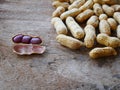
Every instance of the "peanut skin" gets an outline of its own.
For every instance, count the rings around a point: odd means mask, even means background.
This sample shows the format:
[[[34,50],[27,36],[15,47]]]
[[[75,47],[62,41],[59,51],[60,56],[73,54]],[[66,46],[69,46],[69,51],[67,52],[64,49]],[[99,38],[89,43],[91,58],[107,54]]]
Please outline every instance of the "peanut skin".
[[[94,59],[100,58],[103,57],[113,56],[117,55],[117,53],[115,49],[111,47],[104,47],[102,48],[96,48],[92,49],[89,53],[89,56]]]
[[[67,17],[66,22],[66,24],[68,28],[72,34],[75,38],[80,39],[84,37],[84,32],[82,28],[74,19],[75,18],[69,17]]]
[[[98,34],[97,37],[97,42],[100,44],[111,47],[115,48],[120,46],[120,39],[119,39],[116,37],[111,37],[106,34]]]
[[[63,35],[64,34],[59,34],[56,38],[57,41],[62,45],[71,49],[80,49],[81,46],[84,46],[84,43],[76,39],[69,36]]]
[[[57,34],[67,34],[68,33],[67,28],[60,18],[56,17],[54,17],[51,21],[51,22],[54,26],[54,27],[56,30]]]
[[[88,48],[92,48],[94,46],[95,38],[96,40],[96,35],[95,28],[91,25],[87,25],[84,30],[85,30],[85,35],[86,33],[84,40],[85,46]]]

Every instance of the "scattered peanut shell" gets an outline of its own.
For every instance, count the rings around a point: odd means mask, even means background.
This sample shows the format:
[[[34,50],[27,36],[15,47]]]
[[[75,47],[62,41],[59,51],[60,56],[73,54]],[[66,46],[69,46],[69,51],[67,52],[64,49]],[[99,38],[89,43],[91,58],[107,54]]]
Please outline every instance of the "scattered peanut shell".
[[[66,22],[66,24],[68,28],[72,34],[75,38],[80,39],[84,37],[84,32],[81,26],[79,25],[78,24],[74,19],[75,18],[69,17],[67,17]]]
[[[54,17],[51,21],[51,22],[54,26],[54,27],[56,30],[57,34],[67,34],[68,33],[67,28],[61,19],[57,17]]]
[[[120,39],[119,39],[116,37],[111,37],[106,34],[98,34],[97,37],[97,42],[100,44],[111,47],[116,48],[116,47],[120,47]]]
[[[104,47],[102,48],[96,48],[92,49],[89,53],[89,56],[94,59],[100,58],[103,57],[113,56],[117,55],[117,53],[115,49],[111,47]]]
[[[88,19],[89,18],[94,14],[93,10],[89,9],[86,10],[78,15],[76,18],[77,22],[81,23]]]
[[[84,43],[72,37],[60,34],[56,37],[56,40],[62,45],[71,49],[80,49],[81,46],[84,46]]]
[[[25,55],[38,54],[43,54],[45,52],[46,48],[45,46],[36,45],[30,44],[17,44],[13,46],[13,52],[19,55]]]
[[[111,31],[110,26],[107,21],[108,20],[101,20],[99,24],[99,27],[100,33],[104,33],[110,35],[111,35]]]

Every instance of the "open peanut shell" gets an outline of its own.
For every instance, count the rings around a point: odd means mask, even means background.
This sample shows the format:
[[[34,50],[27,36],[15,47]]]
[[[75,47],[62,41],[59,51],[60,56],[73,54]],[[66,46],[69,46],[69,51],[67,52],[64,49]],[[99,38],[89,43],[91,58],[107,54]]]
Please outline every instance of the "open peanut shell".
[[[32,44],[17,44],[13,46],[13,52],[19,55],[25,55],[38,54],[43,54],[45,52],[46,48],[47,47],[43,46]]]

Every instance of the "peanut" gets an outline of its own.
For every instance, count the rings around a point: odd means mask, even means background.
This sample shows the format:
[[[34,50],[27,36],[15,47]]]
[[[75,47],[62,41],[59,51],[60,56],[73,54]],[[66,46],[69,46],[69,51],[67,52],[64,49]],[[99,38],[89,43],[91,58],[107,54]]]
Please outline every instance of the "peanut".
[[[87,25],[93,25],[95,28],[98,27],[99,23],[98,17],[94,15],[90,17],[87,22]]]
[[[115,12],[119,12],[120,10],[120,5],[116,4],[111,6],[114,10]]]
[[[91,25],[87,25],[84,30],[85,30],[85,35],[86,33],[84,40],[84,42],[87,48],[91,48],[95,45],[94,44],[96,37],[95,28]]]
[[[51,22],[54,26],[54,27],[56,30],[57,34],[67,34],[68,33],[67,28],[60,18],[56,17],[54,17],[51,21]]]
[[[110,26],[111,30],[116,30],[117,26],[117,21],[116,23],[115,19],[111,18],[108,18],[107,20]]]
[[[110,35],[111,35],[111,31],[110,26],[107,21],[108,20],[101,20],[99,24],[99,27],[100,33],[104,33]]]
[[[93,4],[93,0],[88,0],[79,8],[80,12],[86,11],[85,10],[87,9],[91,9],[92,8],[94,3]]]
[[[73,2],[68,8],[69,10],[74,8],[78,8],[82,6],[85,2],[85,0],[77,0]]]
[[[62,45],[71,49],[80,49],[81,46],[84,46],[84,43],[76,39],[69,36],[64,35],[60,34],[56,37],[56,38],[58,42]]]
[[[116,21],[120,24],[120,12],[115,12],[113,16]]]
[[[64,11],[65,13],[65,8],[61,6],[58,6],[60,7],[56,7],[58,8],[53,12],[52,17],[60,17],[60,16]]]
[[[113,16],[114,13],[114,9],[111,7],[105,4],[103,6],[102,4],[103,11],[109,16]]]
[[[119,39],[116,37],[111,37],[106,34],[98,34],[97,37],[97,42],[100,44],[111,47],[115,48],[120,46],[120,39]]]
[[[89,56],[94,59],[100,58],[103,57],[113,56],[117,55],[117,53],[115,49],[111,47],[104,47],[102,48],[96,48],[92,49],[89,53]]]
[[[79,10],[80,9],[74,8],[72,9],[67,11],[61,14],[60,17],[63,21],[64,20],[69,16],[75,17],[76,16],[80,13]]]
[[[66,2],[54,1],[52,4],[52,6],[56,8],[60,6],[64,7],[66,10],[69,6],[69,4],[70,3]]]
[[[101,14],[99,17],[99,20],[107,20],[108,18],[109,17],[105,14]]]
[[[84,37],[84,32],[82,28],[81,26],[80,28],[80,24],[79,26],[76,21],[75,22],[74,18],[70,17],[67,17],[66,22],[66,24],[68,28],[72,34],[75,38],[80,39]]]
[[[117,36],[120,40],[120,25],[118,25],[117,30]]]
[[[89,9],[86,10],[78,15],[76,18],[76,20],[80,23],[84,22],[86,20],[91,17],[94,13],[93,10]]]
[[[99,15],[104,13],[102,8],[100,4],[99,3],[95,3],[93,6],[94,13],[98,16],[99,16]]]

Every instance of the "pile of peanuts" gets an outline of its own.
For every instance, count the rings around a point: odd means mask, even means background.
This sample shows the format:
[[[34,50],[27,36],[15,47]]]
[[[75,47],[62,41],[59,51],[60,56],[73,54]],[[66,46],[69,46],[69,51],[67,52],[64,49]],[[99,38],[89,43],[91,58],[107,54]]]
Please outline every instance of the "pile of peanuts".
[[[89,56],[94,59],[97,58],[109,56],[113,56],[117,55],[117,50],[116,52],[115,48],[120,47],[120,11],[120,6],[118,3],[117,5],[117,0],[54,0],[52,4],[53,8],[54,6],[56,10],[53,12],[52,17],[51,23],[52,23],[57,33],[57,35],[56,40],[62,45],[67,47],[71,49],[79,49],[83,46],[93,49],[89,52]],[[98,45],[99,44],[104,46],[98,47],[96,47],[96,41]],[[82,27],[82,24],[85,24],[85,27]],[[67,34],[70,32],[71,34],[71,36]],[[113,31],[115,34],[117,35],[113,35]]]

